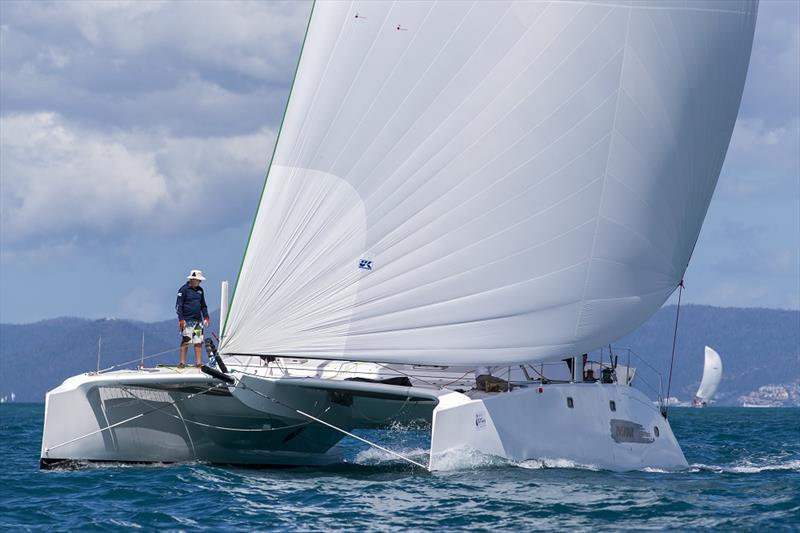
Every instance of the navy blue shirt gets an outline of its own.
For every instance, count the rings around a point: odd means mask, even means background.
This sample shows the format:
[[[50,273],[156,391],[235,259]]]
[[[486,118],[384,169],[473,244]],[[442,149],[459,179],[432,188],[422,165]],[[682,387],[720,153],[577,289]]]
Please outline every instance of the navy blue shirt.
[[[202,287],[192,288],[188,282],[178,290],[176,305],[176,310],[179,320],[191,320],[198,321],[209,317]]]

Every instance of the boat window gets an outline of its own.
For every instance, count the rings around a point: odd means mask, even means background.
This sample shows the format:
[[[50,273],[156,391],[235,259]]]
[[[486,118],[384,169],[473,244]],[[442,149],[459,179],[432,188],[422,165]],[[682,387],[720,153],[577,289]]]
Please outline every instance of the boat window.
[[[611,411],[614,412],[616,411],[616,405],[614,400],[610,400],[609,402],[609,406]]]
[[[574,402],[572,397],[567,397],[567,404],[568,408],[573,408],[574,406]]]
[[[657,438],[658,437],[660,436],[660,432],[658,426],[654,426],[654,434]]]

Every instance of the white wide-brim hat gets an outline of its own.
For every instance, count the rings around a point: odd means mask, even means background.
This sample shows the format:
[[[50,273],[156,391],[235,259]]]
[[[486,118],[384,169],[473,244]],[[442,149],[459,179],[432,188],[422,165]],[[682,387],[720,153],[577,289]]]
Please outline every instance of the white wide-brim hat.
[[[187,277],[188,280],[195,279],[202,281],[206,280],[201,270],[191,270],[189,275]]]

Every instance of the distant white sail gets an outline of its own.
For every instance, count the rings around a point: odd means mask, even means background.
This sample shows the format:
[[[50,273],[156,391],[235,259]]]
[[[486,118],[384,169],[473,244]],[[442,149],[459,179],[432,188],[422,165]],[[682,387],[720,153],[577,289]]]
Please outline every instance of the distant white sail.
[[[751,1],[668,0],[650,3],[611,1],[601,2],[316,2],[297,73],[225,327],[221,350],[231,353],[448,364],[497,364],[544,360],[588,351],[631,332],[661,306],[682,279],[718,178],[738,110],[751,49],[757,5]]]
[[[701,382],[695,397],[703,402],[707,402],[714,398],[722,376],[722,364],[721,359],[718,353],[706,345],[705,352],[704,370]]]

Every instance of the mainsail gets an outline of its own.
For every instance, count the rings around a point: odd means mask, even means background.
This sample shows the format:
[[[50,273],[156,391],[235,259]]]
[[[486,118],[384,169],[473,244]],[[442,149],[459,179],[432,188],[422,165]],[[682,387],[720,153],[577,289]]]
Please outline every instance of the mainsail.
[[[701,383],[696,394],[696,398],[705,402],[710,401],[715,395],[722,376],[722,363],[719,354],[712,348],[706,346],[705,350],[704,369]]]
[[[221,348],[224,353],[264,354],[407,363],[466,364],[531,362],[587,352],[636,328],[663,304],[683,277],[720,172],[738,110],[750,54],[757,7],[753,1],[668,0],[650,3],[611,1],[601,2],[319,2],[314,6],[291,94],[226,322]]]

